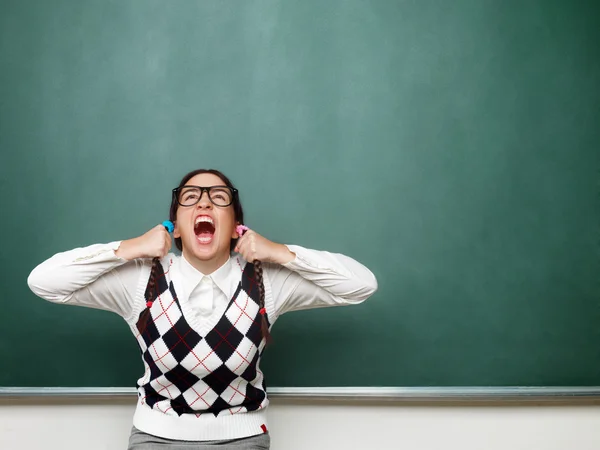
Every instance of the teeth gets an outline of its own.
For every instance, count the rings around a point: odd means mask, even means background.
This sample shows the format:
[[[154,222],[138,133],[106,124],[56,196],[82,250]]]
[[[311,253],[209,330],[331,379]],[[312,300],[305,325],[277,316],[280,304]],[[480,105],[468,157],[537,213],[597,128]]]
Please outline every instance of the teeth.
[[[196,218],[195,225],[202,222],[207,222],[214,226],[214,222],[212,218],[208,216],[200,216]]]

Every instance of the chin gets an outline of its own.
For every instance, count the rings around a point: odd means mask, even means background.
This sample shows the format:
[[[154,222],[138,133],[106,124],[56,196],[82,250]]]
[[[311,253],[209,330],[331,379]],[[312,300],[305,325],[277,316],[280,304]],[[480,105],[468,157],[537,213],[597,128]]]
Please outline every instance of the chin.
[[[206,245],[200,246],[196,241],[196,245],[193,248],[193,253],[195,257],[199,260],[206,261],[213,260],[222,256],[226,258],[230,256],[229,246],[229,242],[224,250],[221,249],[221,246],[217,245]]]

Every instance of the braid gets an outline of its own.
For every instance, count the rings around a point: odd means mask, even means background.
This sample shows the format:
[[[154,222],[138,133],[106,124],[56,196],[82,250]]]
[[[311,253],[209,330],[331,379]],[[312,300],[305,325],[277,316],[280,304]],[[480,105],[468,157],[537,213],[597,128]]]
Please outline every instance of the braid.
[[[265,289],[263,279],[263,270],[261,261],[255,259],[254,264],[254,273],[255,279],[259,292],[259,304],[261,316],[261,329],[263,338],[265,338],[268,345],[271,341],[271,337],[267,320],[266,316],[265,303]]]
[[[146,292],[146,302],[151,304],[155,299],[157,289],[155,289],[156,283],[158,276],[159,266],[160,262],[159,258],[154,257],[152,261],[152,266],[149,280]]]
[[[151,271],[145,295],[146,304],[147,308],[143,310],[139,318],[138,323],[138,328],[145,328],[145,327],[150,316],[150,308],[152,304],[155,299],[157,291],[157,282],[160,262],[159,258],[153,258]]]

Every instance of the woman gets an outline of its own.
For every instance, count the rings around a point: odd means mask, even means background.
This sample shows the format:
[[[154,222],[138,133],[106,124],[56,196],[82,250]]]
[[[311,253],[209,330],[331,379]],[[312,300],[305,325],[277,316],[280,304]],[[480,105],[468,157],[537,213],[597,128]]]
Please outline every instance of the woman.
[[[185,175],[173,193],[169,219],[174,223],[173,237],[181,256],[170,253],[171,237],[163,225],[157,226],[137,238],[80,248],[55,255],[34,269],[27,280],[35,294],[49,301],[109,310],[122,315],[139,343],[146,372],[138,381],[138,399],[129,445],[130,449],[178,448],[201,449],[219,445],[224,449],[269,449],[269,439],[265,410],[269,403],[259,361],[269,337],[269,329],[281,314],[295,310],[361,303],[377,290],[376,278],[366,267],[346,256],[275,243],[251,230],[242,235],[243,211],[238,192],[228,178],[219,171],[200,169]]]

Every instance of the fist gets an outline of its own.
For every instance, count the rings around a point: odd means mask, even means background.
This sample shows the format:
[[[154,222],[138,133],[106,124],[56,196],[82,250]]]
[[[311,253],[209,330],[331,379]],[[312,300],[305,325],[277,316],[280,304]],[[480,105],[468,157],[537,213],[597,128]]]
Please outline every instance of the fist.
[[[241,254],[247,262],[252,263],[256,260],[280,264],[284,264],[291,261],[295,258],[295,254],[293,253],[284,245],[273,242],[260,235],[252,230],[248,230],[243,236],[238,239],[235,251]]]
[[[129,260],[140,258],[162,258],[168,253],[171,247],[171,237],[163,225],[157,225],[144,234],[136,238],[124,241],[122,241],[120,247],[115,253],[119,257]]]

